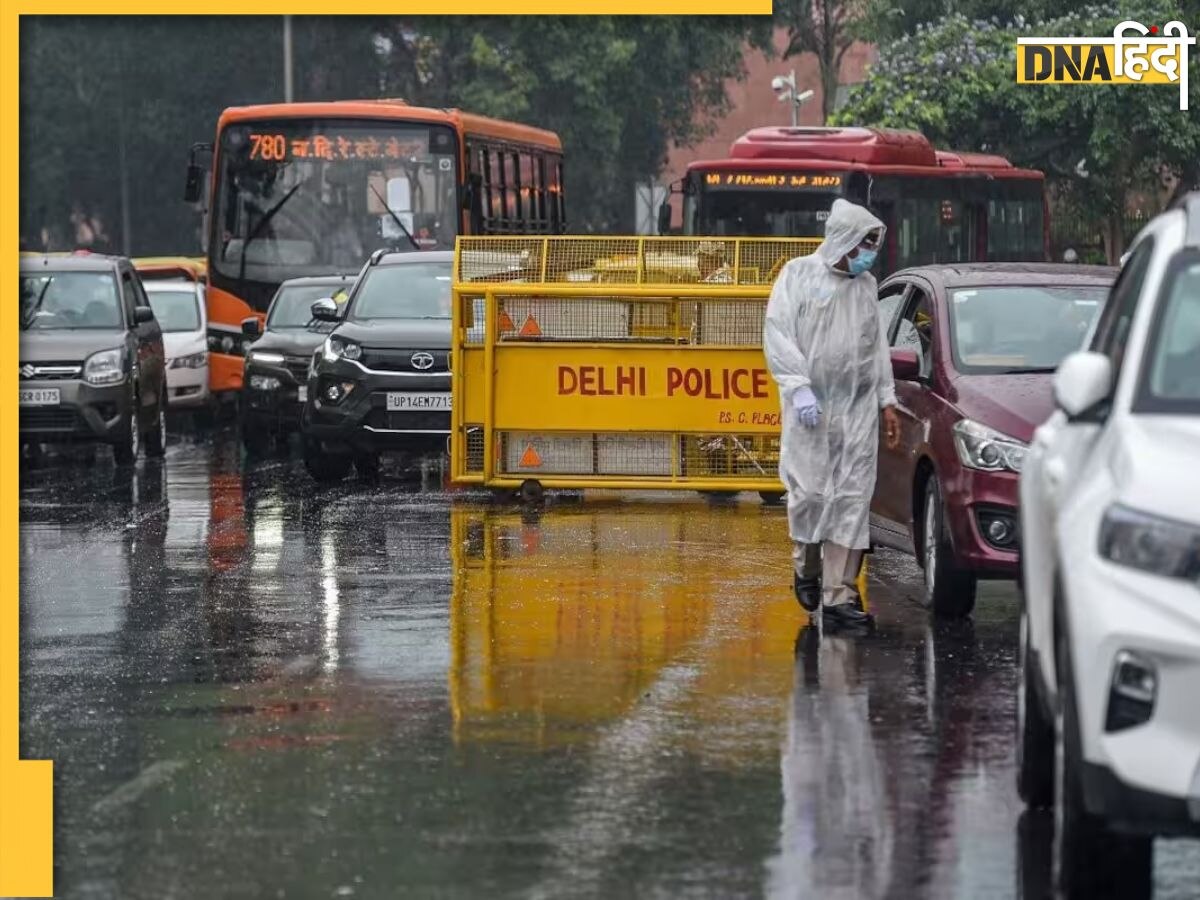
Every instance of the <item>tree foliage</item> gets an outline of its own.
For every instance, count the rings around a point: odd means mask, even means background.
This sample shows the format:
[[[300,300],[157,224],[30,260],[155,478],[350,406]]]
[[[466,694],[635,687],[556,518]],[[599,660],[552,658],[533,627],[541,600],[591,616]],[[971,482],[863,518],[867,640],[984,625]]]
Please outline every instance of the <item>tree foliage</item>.
[[[294,19],[295,100],[400,97],[418,105],[453,106],[556,130],[566,146],[568,216],[573,230],[632,231],[634,184],[660,174],[670,144],[695,142],[727,108],[726,79],[742,77],[745,42],[767,46],[770,23],[764,19],[653,17],[369,18],[298,18]],[[180,201],[184,161],[190,144],[213,139],[217,118],[224,107],[283,100],[282,22],[280,18],[23,18],[21,40],[21,233],[31,235],[49,223],[62,227],[73,203],[98,212],[119,250],[126,217],[132,252],[139,254],[198,251],[196,214]]]
[[[1106,223],[1109,258],[1121,253],[1120,223],[1133,193],[1153,194],[1166,185],[1184,189],[1200,180],[1200,117],[1179,110],[1179,85],[1149,86],[1111,85],[1024,85],[1015,83],[1016,41],[1019,36],[1108,36],[1119,21],[1133,19],[1161,25],[1180,16],[1179,6],[1157,0],[1140,4],[1122,0],[1112,5],[1087,7],[1034,25],[1016,14],[1011,21],[974,19],[954,14],[881,47],[879,60],[864,83],[851,92],[847,106],[836,114],[833,121],[918,129],[939,146],[1003,154],[1019,165],[1043,170],[1055,195],[1079,216]],[[1193,84],[1200,73],[1193,53],[1189,72]]]

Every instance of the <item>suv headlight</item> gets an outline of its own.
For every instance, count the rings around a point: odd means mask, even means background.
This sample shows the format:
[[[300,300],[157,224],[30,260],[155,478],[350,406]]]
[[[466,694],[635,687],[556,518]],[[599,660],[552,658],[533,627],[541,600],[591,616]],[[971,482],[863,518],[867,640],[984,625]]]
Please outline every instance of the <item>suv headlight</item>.
[[[333,362],[340,358],[352,361],[360,359],[363,352],[360,344],[332,335],[326,339],[322,351],[322,355],[326,361]]]
[[[171,362],[170,368],[177,369],[196,369],[204,367],[207,361],[207,351],[200,352],[175,358]]]
[[[1021,471],[1028,448],[1026,444],[969,419],[964,419],[955,423],[952,429],[956,449],[961,462],[965,467],[985,471]]]
[[[123,381],[125,377],[123,361],[124,351],[119,348],[94,353],[85,361],[83,376],[86,383],[93,385],[108,385],[117,384]]]
[[[1200,527],[1151,515],[1117,504],[1107,510],[1101,524],[1099,542],[1099,550],[1102,557],[1114,563],[1167,577],[1191,580],[1200,579]]]
[[[266,365],[271,365],[275,366],[284,364],[284,355],[276,352],[249,350],[248,357],[250,362],[255,362]]]

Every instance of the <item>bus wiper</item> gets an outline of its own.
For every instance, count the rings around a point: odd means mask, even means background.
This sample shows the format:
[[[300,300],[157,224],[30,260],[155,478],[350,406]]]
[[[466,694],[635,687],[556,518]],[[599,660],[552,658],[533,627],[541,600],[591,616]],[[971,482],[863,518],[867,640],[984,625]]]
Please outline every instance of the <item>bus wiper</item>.
[[[369,184],[372,191],[396,224],[400,228],[415,250],[420,251],[421,247],[406,227],[396,212],[390,207],[385,199],[380,193],[374,184]]]
[[[241,293],[244,286],[247,252],[249,245],[258,238],[265,228],[284,205],[296,192],[304,182],[298,181],[286,194],[267,211],[251,231],[243,243],[239,271],[239,293]]]

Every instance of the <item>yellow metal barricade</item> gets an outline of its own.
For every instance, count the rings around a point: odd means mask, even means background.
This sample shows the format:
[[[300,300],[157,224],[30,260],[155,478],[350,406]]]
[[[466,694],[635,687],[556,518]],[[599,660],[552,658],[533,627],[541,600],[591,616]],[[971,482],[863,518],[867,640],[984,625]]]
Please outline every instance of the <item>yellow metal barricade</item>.
[[[807,239],[567,238],[460,238],[455,252],[452,477],[458,482],[513,489],[532,481],[546,488],[680,489],[778,492],[780,404],[760,349],[764,315],[771,284],[784,262],[812,252],[820,241]],[[707,272],[696,257],[702,243],[706,248]]]

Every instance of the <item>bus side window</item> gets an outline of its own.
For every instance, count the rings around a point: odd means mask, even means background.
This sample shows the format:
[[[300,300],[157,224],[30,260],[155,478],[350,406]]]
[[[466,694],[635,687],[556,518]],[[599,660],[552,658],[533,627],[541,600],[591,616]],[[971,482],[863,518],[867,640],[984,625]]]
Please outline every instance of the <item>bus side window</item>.
[[[544,233],[548,230],[546,222],[545,171],[546,160],[544,154],[539,153],[533,160],[533,192],[535,216],[537,224],[536,233]]]

